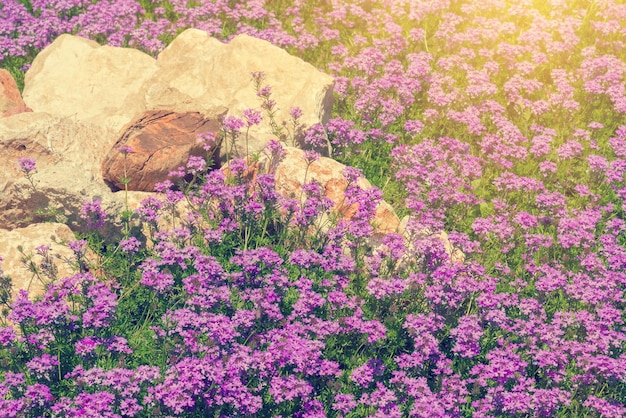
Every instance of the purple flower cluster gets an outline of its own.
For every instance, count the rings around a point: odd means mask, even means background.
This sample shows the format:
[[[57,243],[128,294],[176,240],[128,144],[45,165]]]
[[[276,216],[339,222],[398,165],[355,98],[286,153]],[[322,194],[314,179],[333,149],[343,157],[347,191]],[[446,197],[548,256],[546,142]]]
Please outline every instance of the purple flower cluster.
[[[195,2],[176,0],[138,3],[132,0],[7,1],[0,6],[0,63],[24,57],[24,64],[60,33],[72,32],[111,45],[137,47],[156,55],[181,29],[194,26],[224,40],[243,32],[285,48],[336,77],[334,117],[301,133],[305,143],[318,148],[330,140],[336,155],[376,176],[407,219],[404,233],[374,238],[372,218],[383,192],[358,188],[359,170],[348,170],[345,206],[354,216],[335,223],[320,183],[303,184],[302,199],[289,199],[277,194],[271,170],[285,154],[279,142],[273,141],[265,152],[271,158],[270,173],[253,176],[248,160],[231,160],[229,177],[221,170],[206,173],[206,162],[195,157],[176,174],[196,176],[186,195],[193,211],[168,231],[159,230],[159,220],[184,197],[169,181],[158,186],[163,198],[148,198],[136,213],[152,230],[146,246],[131,236],[116,244],[123,256],[101,268],[114,280],[102,280],[84,272],[51,283],[39,301],[20,293],[7,314],[15,327],[0,327],[0,410],[7,416],[65,415],[70,416],[437,416],[626,416],[626,334],[624,330],[626,155],[624,30],[626,10],[618,0],[599,0],[591,6],[580,2],[404,1],[263,2],[258,0]],[[241,117],[223,120],[227,141],[262,121],[260,112],[248,108]],[[91,229],[101,228],[107,217],[98,200],[86,201],[80,216]],[[263,110],[271,117],[278,107],[260,71],[252,75]],[[450,243],[465,253],[465,264],[451,262],[449,244],[434,232],[448,230]],[[21,158],[17,166],[30,181],[36,170],[34,160]],[[303,113],[295,107],[291,112],[294,136]],[[309,151],[303,164],[311,164],[319,155]],[[85,246],[77,241],[70,246],[79,255]],[[207,149],[220,139],[204,137]],[[288,135],[277,126],[278,140]]]

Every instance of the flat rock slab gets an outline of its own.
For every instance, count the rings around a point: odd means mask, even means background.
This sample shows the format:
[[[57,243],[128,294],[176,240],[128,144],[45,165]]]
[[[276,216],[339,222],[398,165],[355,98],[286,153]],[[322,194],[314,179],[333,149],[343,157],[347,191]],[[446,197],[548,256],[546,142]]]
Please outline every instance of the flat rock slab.
[[[204,150],[203,144],[198,141],[198,134],[209,132],[217,133],[221,126],[216,118],[206,118],[198,112],[188,112],[180,113],[162,110],[155,110],[145,112],[123,129],[119,138],[107,155],[102,164],[102,175],[105,180],[119,189],[125,189],[123,178],[129,179],[128,190],[153,192],[155,188],[155,184],[167,180],[170,172],[182,166],[186,166],[190,156],[204,156],[211,155],[212,150]],[[129,153],[121,152],[126,146]]]

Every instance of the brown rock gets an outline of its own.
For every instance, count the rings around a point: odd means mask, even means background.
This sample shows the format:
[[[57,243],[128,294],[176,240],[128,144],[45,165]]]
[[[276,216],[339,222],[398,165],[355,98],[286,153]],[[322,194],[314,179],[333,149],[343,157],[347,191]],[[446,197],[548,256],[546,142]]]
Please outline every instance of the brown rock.
[[[146,111],[123,129],[119,138],[102,163],[102,175],[104,180],[114,185],[119,189],[124,189],[123,177],[130,179],[128,190],[153,192],[156,183],[169,179],[168,174],[179,167],[186,165],[190,155],[206,156],[207,152],[198,141],[198,134],[206,132],[218,132],[220,125],[216,118],[209,119],[197,112],[191,112],[179,113],[160,110],[158,111]],[[120,151],[121,147],[130,147],[131,152],[125,155]]]
[[[0,114],[5,117],[24,112],[32,112],[32,109],[26,106],[20,94],[19,90],[15,81],[11,74],[6,69],[0,69]]]

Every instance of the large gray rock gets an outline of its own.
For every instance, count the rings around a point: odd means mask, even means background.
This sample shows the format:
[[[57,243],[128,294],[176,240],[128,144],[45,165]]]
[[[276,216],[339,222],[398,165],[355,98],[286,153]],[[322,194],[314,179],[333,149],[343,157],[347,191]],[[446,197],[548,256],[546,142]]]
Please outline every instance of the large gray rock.
[[[132,119],[133,115],[145,110],[144,93],[146,82],[157,69],[156,61],[150,56],[135,49],[100,46],[97,42],[64,33],[37,55],[26,74],[23,95],[24,102],[36,112],[45,112],[59,116],[71,117],[79,121],[90,122],[118,130]]]
[[[121,196],[115,195],[105,184],[101,176],[101,161],[116,139],[116,131],[101,126],[75,121],[71,119],[38,112],[14,115],[0,120],[0,166],[4,168],[0,173],[0,228],[12,229],[47,220],[67,221],[73,229],[80,230],[84,223],[77,217],[85,200],[96,198],[102,199],[102,207],[108,212],[118,211],[122,206],[123,200]],[[16,165],[21,157],[33,158],[36,162],[37,172],[33,174],[35,190]],[[57,211],[57,215],[44,214],[38,213],[44,208],[51,208]]]

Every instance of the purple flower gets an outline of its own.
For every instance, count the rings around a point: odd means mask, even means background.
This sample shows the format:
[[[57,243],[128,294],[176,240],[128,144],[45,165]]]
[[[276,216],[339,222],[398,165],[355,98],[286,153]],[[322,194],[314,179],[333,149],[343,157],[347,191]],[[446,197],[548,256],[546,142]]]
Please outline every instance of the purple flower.
[[[83,204],[81,209],[80,214],[81,219],[85,220],[88,228],[95,229],[99,229],[103,227],[107,216],[105,211],[101,207],[101,200],[96,198],[91,201],[86,200]]]
[[[374,381],[374,377],[382,374],[384,367],[379,360],[369,360],[364,364],[354,369],[351,374],[351,380],[363,387],[367,387],[371,383]]]
[[[347,414],[354,409],[358,405],[355,400],[354,395],[350,394],[337,394],[334,399],[334,404],[333,402],[332,408],[337,411]]]
[[[54,357],[49,354],[43,354],[38,357],[34,357],[29,361],[26,364],[30,372],[40,378],[48,378],[48,373],[52,371],[55,367],[59,365],[59,362],[56,357]]]
[[[478,355],[480,351],[479,341],[483,334],[483,330],[480,325],[478,316],[473,315],[460,317],[458,326],[450,331],[450,335],[456,339],[456,343],[452,351],[459,354],[461,357],[470,358]]]
[[[86,249],[87,245],[87,241],[85,240],[74,240],[76,241],[71,241],[68,243],[68,247],[77,255],[81,256],[85,254]]]
[[[224,119],[222,123],[223,128],[227,131],[234,133],[239,133],[241,129],[245,126],[244,122],[240,119],[236,117],[229,115],[224,118]]]
[[[34,158],[26,157],[20,157],[18,160],[18,164],[17,164],[20,170],[21,171],[25,174],[30,174],[31,172],[35,172],[37,171],[36,166],[36,161]]]
[[[262,119],[261,112],[256,110],[250,109],[245,109],[243,112],[244,119],[246,120],[246,126],[249,127],[253,126],[258,125],[261,123]]]
[[[14,329],[11,327],[3,327],[5,328],[0,328],[0,345],[4,346],[8,346],[12,344],[17,341],[17,336]]]
[[[92,354],[101,343],[97,337],[87,336],[80,340],[75,343],[75,351],[77,355],[84,356],[90,354]]]
[[[119,244],[123,251],[129,253],[134,253],[138,252],[139,248],[141,247],[141,243],[134,237],[129,237],[131,238],[120,240]]]
[[[25,398],[29,400],[32,405],[38,407],[43,407],[47,405],[54,400],[54,396],[53,396],[49,387],[43,384],[39,383],[35,383],[35,384],[27,386],[26,390],[24,393]]]
[[[187,171],[191,174],[196,175],[206,170],[206,160],[200,156],[196,156],[190,155],[186,167]]]
[[[292,107],[289,111],[289,115],[295,120],[299,119],[303,114],[303,111],[298,107]]]
[[[118,336],[110,337],[106,343],[107,349],[111,352],[123,353],[128,354],[132,354],[133,351],[130,348],[126,339]]]
[[[257,92],[257,96],[264,99],[269,99],[272,93],[271,92],[271,86],[264,86]]]
[[[297,398],[306,399],[310,395],[313,390],[311,384],[294,376],[288,376],[284,377],[276,377],[272,378],[270,385],[269,393],[273,396],[274,402],[279,403],[288,401],[292,401]]]
[[[323,147],[326,142],[326,133],[324,127],[320,124],[313,125],[305,131],[304,140],[305,144],[307,144],[313,147]]]
[[[131,147],[128,145],[123,145],[118,147],[115,149],[125,155],[132,153],[133,151],[132,147]]]
[[[313,150],[305,150],[304,153],[304,159],[307,165],[309,165],[318,160],[321,156],[319,153]]]
[[[218,143],[218,136],[215,132],[209,131],[207,132],[203,132],[199,134],[198,135],[198,140],[203,144],[203,148],[205,151],[209,151],[214,149]]]
[[[359,179],[363,177],[363,175],[360,169],[354,167],[346,166],[343,171],[343,175],[349,183],[354,183],[358,182]]]

